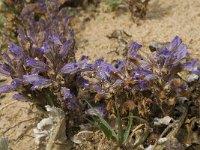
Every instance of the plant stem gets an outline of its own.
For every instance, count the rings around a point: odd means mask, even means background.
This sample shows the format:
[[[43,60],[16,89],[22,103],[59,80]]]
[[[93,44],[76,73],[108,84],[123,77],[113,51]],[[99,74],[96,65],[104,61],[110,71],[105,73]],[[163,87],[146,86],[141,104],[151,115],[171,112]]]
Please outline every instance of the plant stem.
[[[53,100],[49,94],[49,92],[45,90],[44,93],[47,100],[47,102],[50,106],[54,106],[54,104]]]
[[[123,143],[123,134],[122,121],[119,109],[116,102],[115,101],[115,106],[117,114],[117,118],[118,128],[118,138],[117,142],[120,147]]]

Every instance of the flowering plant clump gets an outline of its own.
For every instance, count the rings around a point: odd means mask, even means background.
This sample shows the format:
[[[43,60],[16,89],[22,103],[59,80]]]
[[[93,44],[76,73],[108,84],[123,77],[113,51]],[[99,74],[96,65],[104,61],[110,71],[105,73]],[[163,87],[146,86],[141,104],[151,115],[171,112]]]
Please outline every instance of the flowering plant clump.
[[[107,63],[102,59],[99,59],[94,62],[95,69],[90,72],[86,72],[85,76],[96,79],[85,86],[89,89],[96,92],[95,101],[97,102],[102,101],[106,103],[106,108],[113,113],[116,105],[116,103],[122,114],[126,114],[126,111],[131,110],[135,111],[138,114],[144,116],[151,113],[151,109],[153,105],[156,105],[164,114],[168,113],[168,109],[176,104],[177,97],[187,97],[188,89],[187,83],[180,77],[181,72],[186,72],[197,75],[200,73],[197,64],[197,60],[191,60],[187,51],[187,46],[181,42],[183,41],[179,37],[175,37],[172,42],[168,45],[166,49],[161,49],[151,54],[143,54],[138,51],[142,46],[134,42],[131,46],[125,59],[123,60],[119,60],[115,66],[111,64]]]
[[[87,57],[83,57],[80,61],[76,62],[75,57],[75,43],[73,30],[67,26],[69,16],[66,16],[66,9],[62,9],[59,11],[54,11],[45,18],[41,18],[37,21],[29,19],[26,21],[30,23],[27,30],[18,30],[19,38],[19,46],[13,43],[9,45],[9,54],[3,52],[3,57],[5,61],[0,66],[0,73],[4,75],[12,78],[11,85],[0,85],[0,94],[13,91],[17,92],[13,97],[18,100],[24,99],[33,101],[42,106],[47,104],[62,107],[64,110],[69,109],[73,109],[76,105],[76,95],[78,91],[77,81],[81,81],[79,79],[79,75],[82,70],[86,69],[85,62],[87,61]],[[52,6],[51,3],[47,5],[47,9]],[[26,18],[28,14],[21,14]],[[30,19],[32,14],[29,14]]]

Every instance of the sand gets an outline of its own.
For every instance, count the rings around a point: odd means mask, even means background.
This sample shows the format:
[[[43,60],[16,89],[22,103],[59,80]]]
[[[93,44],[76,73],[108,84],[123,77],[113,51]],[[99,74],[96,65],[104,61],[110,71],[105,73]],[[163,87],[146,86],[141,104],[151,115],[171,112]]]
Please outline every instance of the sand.
[[[83,29],[76,35],[77,39],[77,58],[79,58],[83,55],[88,55],[92,61],[101,57],[110,62],[115,59],[123,57],[112,52],[111,52],[119,47],[117,39],[109,39],[107,36],[111,34],[115,30],[120,30],[132,35],[126,39],[129,41],[135,41],[143,45],[144,50],[148,50],[148,45],[153,41],[158,41],[163,42],[170,41],[177,35],[183,39],[183,42],[189,46],[189,50],[194,57],[198,58],[200,55],[200,36],[199,32],[200,18],[200,0],[152,0],[149,5],[149,9],[146,18],[140,22],[140,26],[132,21],[130,13],[126,12],[121,12],[120,15],[116,15],[116,13],[107,11],[103,4],[97,11],[98,13],[93,14],[94,17],[90,17],[90,20],[85,25],[85,29]],[[40,111],[35,108],[31,108],[32,104],[23,102],[14,102],[13,104],[12,94],[7,94],[4,98],[0,99],[0,135],[3,135],[9,138],[11,148],[14,150],[33,150],[35,146],[32,130],[40,119]],[[91,16],[91,14],[84,12],[79,16]]]

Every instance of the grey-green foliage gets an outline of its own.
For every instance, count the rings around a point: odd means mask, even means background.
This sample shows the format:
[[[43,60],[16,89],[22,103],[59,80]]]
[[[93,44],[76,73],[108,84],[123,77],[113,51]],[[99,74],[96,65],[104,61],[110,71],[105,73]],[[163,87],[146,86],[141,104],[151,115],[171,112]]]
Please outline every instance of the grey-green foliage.
[[[0,15],[0,30],[3,28],[4,24],[5,20],[6,21],[5,17],[1,14]]]
[[[5,16],[1,13],[0,14],[0,31],[3,27],[4,23],[6,20]],[[0,1],[0,8],[1,10],[4,6],[2,1]]]
[[[4,137],[0,137],[0,150],[8,150],[8,139]]]
[[[116,142],[118,146],[122,146],[127,144],[128,140],[129,137],[132,130],[133,120],[134,119],[135,119],[139,120],[143,122],[148,126],[148,122],[147,124],[146,121],[139,117],[135,116],[133,116],[133,114],[130,110],[127,119],[128,119],[127,122],[126,127],[123,127],[122,120],[123,120],[119,109],[116,104],[116,106],[115,109],[117,117],[117,124],[118,128],[116,130],[112,128],[106,120],[96,111],[97,117],[93,117],[93,121],[88,120],[106,135],[106,137],[111,139],[115,141]],[[144,133],[132,146],[133,149],[137,148],[137,147],[145,141],[149,134],[148,127],[147,127],[144,132]],[[93,108],[88,102],[87,102],[90,107]],[[95,109],[94,110],[95,112]]]
[[[107,4],[112,8],[110,9],[115,10],[124,3],[124,0],[105,0],[106,4]]]

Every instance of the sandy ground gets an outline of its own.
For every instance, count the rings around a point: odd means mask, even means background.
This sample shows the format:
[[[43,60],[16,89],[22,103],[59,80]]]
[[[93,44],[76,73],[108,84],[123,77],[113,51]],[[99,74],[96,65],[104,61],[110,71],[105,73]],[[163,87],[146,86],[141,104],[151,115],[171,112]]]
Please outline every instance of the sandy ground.
[[[199,32],[200,18],[200,0],[152,0],[150,3],[146,18],[139,23],[142,25],[136,25],[131,19],[131,14],[124,12],[118,16],[113,12],[106,12],[105,7],[100,7],[97,14],[94,14],[95,17],[90,19],[86,24],[85,29],[77,34],[78,44],[77,58],[84,54],[90,56],[91,60],[101,57],[109,61],[122,57],[113,53],[108,53],[119,47],[118,43],[116,39],[109,39],[107,36],[111,34],[115,30],[121,30],[131,35],[128,39],[130,41],[135,41],[141,43],[146,50],[151,41],[158,41],[163,42],[172,40],[176,35],[180,36],[189,47],[194,57],[200,56],[200,36]],[[0,134],[9,138],[12,150],[31,150],[35,148],[32,129],[35,127],[39,119],[39,112],[36,108],[31,108],[29,104],[22,102],[13,102],[11,94],[7,94],[5,98],[0,99]]]
[[[138,26],[132,21],[130,13],[122,12],[118,17],[114,12],[106,13],[101,7],[100,12],[102,12],[93,19],[86,24],[86,28],[76,36],[82,41],[80,48],[79,46],[78,54],[80,57],[80,54],[89,55],[93,61],[96,57],[102,57],[108,60],[113,59],[113,53],[108,54],[108,52],[114,50],[118,46],[118,42],[116,40],[108,39],[107,36],[111,34],[115,30],[122,30],[131,35],[130,40],[135,41],[141,44],[146,48],[153,41],[158,41],[163,42],[170,41],[177,35],[182,38],[184,42],[189,46],[192,51],[192,55],[198,55],[200,47],[200,34],[198,33],[199,29],[200,19],[200,0],[152,0],[150,3],[146,18],[139,24],[142,24]]]

